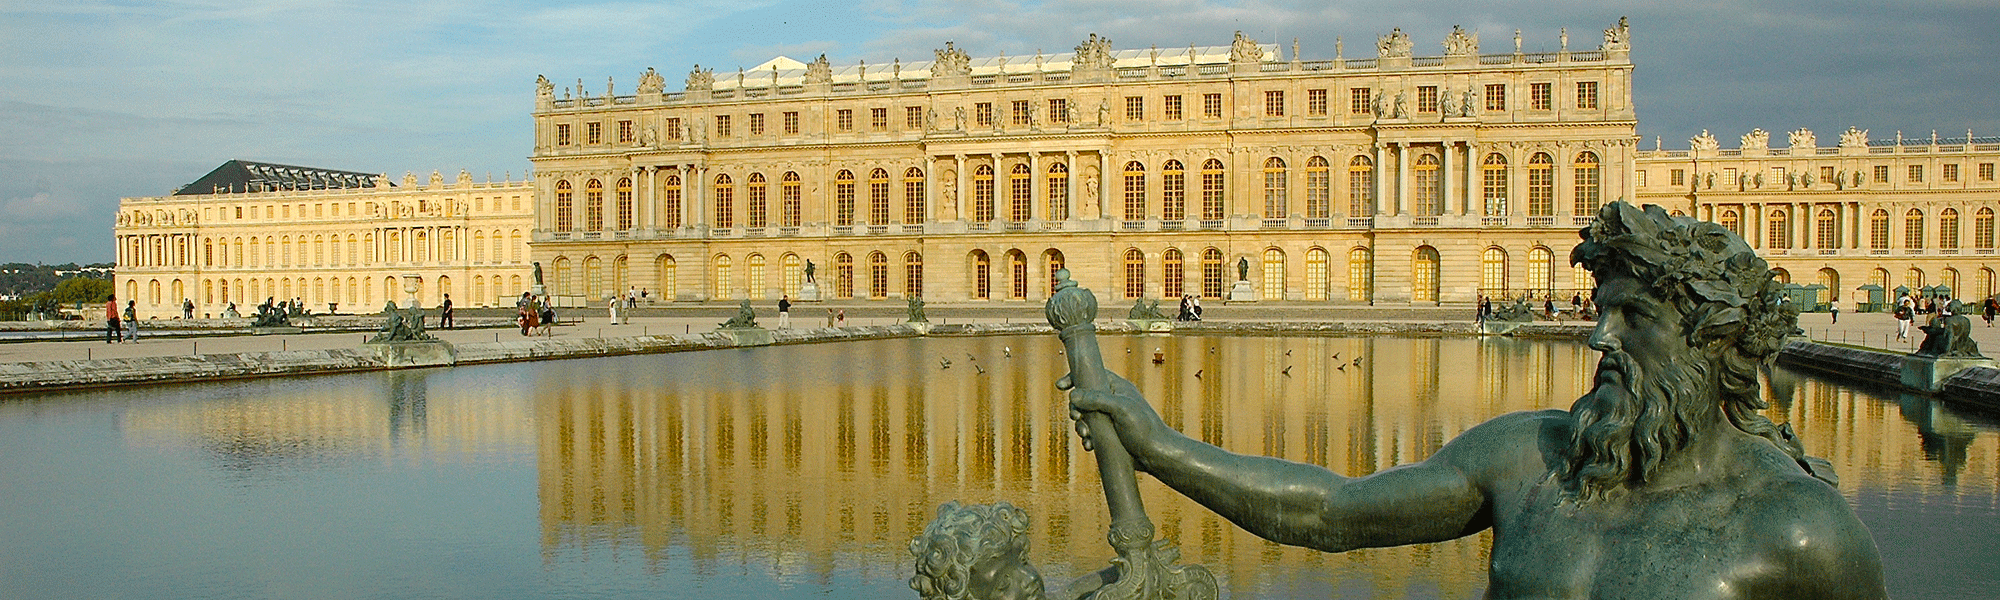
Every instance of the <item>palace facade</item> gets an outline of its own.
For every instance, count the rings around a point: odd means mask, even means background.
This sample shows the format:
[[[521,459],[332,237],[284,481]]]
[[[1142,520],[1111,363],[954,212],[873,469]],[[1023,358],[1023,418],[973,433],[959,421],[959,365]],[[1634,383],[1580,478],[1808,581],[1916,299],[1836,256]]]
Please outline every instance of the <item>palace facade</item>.
[[[1120,50],[1094,35],[1066,54],[974,57],[948,43],[932,60],[835,66],[781,58],[733,75],[695,68],[677,93],[649,69],[631,94],[589,95],[539,81],[535,116],[533,256],[550,267],[550,292],[588,302],[637,286],[679,300],[798,298],[810,263],[822,298],[923,298],[953,302],[1045,299],[1055,268],[1066,266],[1108,298],[1223,297],[1237,279],[1241,260],[1259,299],[1319,302],[1466,303],[1480,295],[1589,288],[1587,273],[1567,267],[1566,255],[1603,201],[1633,197],[1636,144],[1628,29],[1621,20],[1594,49],[1524,52],[1518,33],[1511,48],[1483,52],[1478,35],[1457,29],[1443,42],[1443,56],[1418,56],[1400,29],[1378,38],[1374,58],[1309,60],[1239,35],[1230,46]]]
[[[1959,298],[1983,298],[1996,294],[1995,211],[2000,208],[2000,185],[1994,170],[2000,159],[2000,137],[1938,137],[1935,132],[1924,138],[1870,139],[1867,131],[1849,127],[1834,146],[1821,147],[1814,132],[1802,129],[1788,133],[1788,148],[1771,148],[1769,133],[1758,129],[1742,136],[1736,149],[1723,148],[1708,131],[1690,140],[1689,150],[1643,150],[1637,155],[1638,199],[1724,225],[1740,234],[1790,282],[1822,285],[1821,302],[1842,299],[1850,309],[1872,299],[1866,294],[1848,295],[1862,285],[1879,286],[1892,301],[1899,286],[1914,290],[1943,285]]]
[[[195,316],[222,316],[232,304],[246,316],[267,298],[300,299],[314,312],[378,312],[386,301],[405,302],[404,277],[416,275],[422,306],[436,306],[450,293],[456,306],[512,305],[506,298],[528,290],[532,283],[528,246],[533,206],[532,180],[477,183],[463,170],[451,183],[434,171],[427,184],[406,173],[401,186],[391,184],[385,176],[232,160],[209,175],[169,196],[122,199],[114,231],[118,247],[115,293],[122,299],[134,299],[140,319],[182,317],[182,300],[193,302]]]

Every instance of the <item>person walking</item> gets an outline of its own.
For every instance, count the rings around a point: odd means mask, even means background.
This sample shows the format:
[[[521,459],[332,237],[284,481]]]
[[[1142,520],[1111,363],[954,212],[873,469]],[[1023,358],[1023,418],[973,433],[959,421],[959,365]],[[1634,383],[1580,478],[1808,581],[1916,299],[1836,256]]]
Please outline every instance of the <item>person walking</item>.
[[[778,307],[778,314],[779,320],[778,327],[781,329],[789,329],[789,311],[791,307],[791,303],[788,295],[782,295]]]
[[[135,300],[128,300],[123,312],[123,318],[126,331],[126,339],[135,343],[137,342],[138,322],[136,314]]]
[[[453,303],[448,293],[443,295],[443,299],[441,307],[440,329],[450,329],[454,321],[454,310]]]
[[[531,292],[524,292],[517,302],[517,320],[523,337],[528,336],[533,329],[538,325],[539,313]]]
[[[623,298],[615,296],[608,301],[608,321],[610,325],[619,325],[619,311],[623,304]]]
[[[845,313],[844,309],[839,309],[836,314],[835,321],[835,325],[838,327],[845,327],[846,324]]]
[[[106,343],[115,343],[121,341],[122,327],[119,309],[114,295],[108,298],[106,306],[106,332],[107,336]]]
[[[1908,338],[1908,332],[1916,310],[1916,303],[1910,296],[1904,295],[1899,298],[1894,315],[1898,323],[1897,340],[1904,340]]]
[[[194,306],[190,300],[192,299],[184,298],[182,307],[183,311],[184,319],[193,319]]]
[[[1830,300],[1828,305],[1831,318],[1833,324],[1837,324],[1839,313],[1839,302],[1836,298]]]
[[[2000,300],[1993,296],[1989,296],[1983,303],[1983,308],[1982,315],[1985,322],[1988,327],[1992,327],[1995,319],[1996,313],[2000,313]]]

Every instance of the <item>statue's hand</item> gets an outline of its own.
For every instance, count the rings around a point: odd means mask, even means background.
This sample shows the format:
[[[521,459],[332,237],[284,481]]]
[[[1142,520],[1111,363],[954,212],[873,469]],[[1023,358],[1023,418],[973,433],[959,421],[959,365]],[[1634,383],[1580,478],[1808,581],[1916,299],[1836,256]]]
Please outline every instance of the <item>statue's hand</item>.
[[[1098,413],[1107,416],[1116,430],[1119,441],[1130,450],[1144,445],[1156,431],[1165,427],[1164,422],[1131,382],[1114,374],[1110,374],[1112,390],[1088,389],[1071,390],[1071,417],[1086,449],[1093,450],[1095,445],[1088,422],[1084,420],[1085,414]]]

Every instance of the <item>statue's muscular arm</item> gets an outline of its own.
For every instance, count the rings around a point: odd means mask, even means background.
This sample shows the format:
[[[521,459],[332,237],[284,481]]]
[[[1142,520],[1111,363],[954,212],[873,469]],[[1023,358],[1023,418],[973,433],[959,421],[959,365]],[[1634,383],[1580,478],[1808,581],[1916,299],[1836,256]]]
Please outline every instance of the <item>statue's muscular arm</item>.
[[[1510,482],[1532,482],[1545,471],[1541,439],[1551,419],[1567,419],[1567,413],[1552,411],[1504,415],[1466,431],[1423,462],[1394,467],[1364,477],[1345,477],[1318,466],[1267,457],[1235,454],[1188,437],[1166,426],[1130,383],[1118,377],[1114,384],[1119,393],[1078,392],[1073,398],[1073,408],[1111,415],[1121,440],[1141,470],[1256,535],[1280,543],[1332,552],[1448,540],[1472,534],[1492,526],[1492,499],[1495,488]]]

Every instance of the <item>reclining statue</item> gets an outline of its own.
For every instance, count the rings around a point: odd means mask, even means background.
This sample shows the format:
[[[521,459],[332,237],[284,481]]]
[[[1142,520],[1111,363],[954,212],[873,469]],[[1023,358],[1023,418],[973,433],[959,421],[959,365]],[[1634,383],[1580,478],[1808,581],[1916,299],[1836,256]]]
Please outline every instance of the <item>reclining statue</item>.
[[[1963,314],[1965,307],[1960,301],[1954,299],[1950,301],[1946,310],[1950,315],[1937,317],[1929,324],[1921,326],[1920,329],[1927,334],[1919,348],[1914,354],[1918,356],[1954,358],[1984,358],[1971,336],[1971,320]]]

